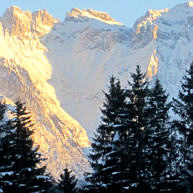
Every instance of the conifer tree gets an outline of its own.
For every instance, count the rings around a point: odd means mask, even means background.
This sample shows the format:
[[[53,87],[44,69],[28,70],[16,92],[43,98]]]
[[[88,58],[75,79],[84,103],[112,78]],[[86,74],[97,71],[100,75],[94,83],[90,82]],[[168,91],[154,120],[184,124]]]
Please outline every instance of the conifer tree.
[[[90,164],[93,171],[89,174],[87,174],[86,179],[89,183],[86,189],[91,190],[97,192],[108,192],[111,187],[116,185],[113,179],[113,173],[118,172],[116,167],[118,163],[117,157],[113,156],[113,160],[111,154],[113,150],[113,140],[117,130],[119,130],[123,126],[122,123],[124,114],[125,104],[125,91],[121,88],[119,79],[117,82],[114,77],[111,76],[109,89],[108,93],[105,93],[105,102],[102,109],[102,122],[97,129],[92,145],[92,150],[89,156],[90,158]]]
[[[181,86],[181,90],[179,92],[179,99],[174,99],[174,103],[173,108],[175,113],[179,116],[179,120],[175,121],[175,125],[178,130],[179,134],[181,135],[180,146],[180,150],[181,164],[183,168],[181,172],[181,180],[185,186],[189,187],[188,188],[187,192],[189,191],[193,192],[193,63],[191,63],[190,66],[189,70],[187,70],[187,74],[183,77],[183,81]]]
[[[3,119],[5,115],[5,112],[7,108],[5,104],[1,103],[0,106],[0,192],[4,192],[4,189],[12,183],[13,178],[11,177],[10,177],[13,173],[12,169],[13,163],[12,161],[13,159],[11,148],[14,141],[14,137],[11,125]]]
[[[147,172],[147,169],[145,161],[146,156],[147,134],[149,113],[148,100],[149,94],[148,83],[146,79],[146,74],[143,74],[139,66],[136,67],[136,72],[131,74],[132,82],[129,83],[130,88],[126,90],[126,97],[123,106],[120,110],[121,120],[120,124],[113,126],[116,128],[114,137],[112,141],[112,148],[111,152],[106,156],[109,164],[110,161],[111,163],[109,170],[112,170],[111,179],[114,183],[110,183],[112,184],[111,190],[116,190],[121,193],[126,192],[136,192],[145,193],[149,191],[148,183],[145,180],[145,176]]]
[[[171,151],[171,141],[170,137],[171,133],[171,130],[169,122],[169,114],[170,105],[167,101],[168,97],[159,80],[157,79],[154,86],[151,90],[148,104],[150,109],[149,112],[149,117],[147,133],[147,151],[146,158],[147,170],[148,172],[146,177],[147,181],[150,185],[153,192],[170,192],[171,190],[168,183],[169,183],[171,173],[170,165],[171,159],[170,155]]]
[[[120,193],[127,192],[139,192],[143,193],[149,191],[145,178],[147,171],[145,160],[147,137],[146,131],[148,126],[148,113],[149,109],[147,104],[149,93],[148,84],[145,75],[141,71],[139,66],[136,67],[136,72],[131,74],[133,82],[129,82],[130,88],[126,91],[120,89],[120,82],[114,83],[114,78],[111,79],[109,93],[105,93],[106,99],[104,106],[105,108],[102,110],[103,116],[102,118],[103,122],[97,130],[97,134],[92,145],[92,153],[90,154],[91,162],[91,167],[93,168],[93,172],[88,178],[96,192],[112,192],[113,189]]]
[[[146,78],[146,74],[141,72],[140,66],[137,65],[136,72],[131,74],[132,82],[128,82],[130,87],[127,91],[127,107],[128,111],[127,116],[128,133],[127,148],[129,153],[128,160],[128,169],[129,183],[127,188],[132,192],[148,192],[149,188],[145,180],[147,173],[147,169],[145,160],[146,156],[147,134],[149,115],[149,111],[148,102],[149,92],[148,83]]]
[[[65,168],[63,174],[60,175],[60,178],[58,186],[60,191],[62,192],[60,193],[78,193],[79,191],[79,189],[77,187],[77,180],[74,175],[70,174],[73,172],[67,168]]]
[[[2,140],[6,141],[4,143],[8,145],[8,149],[6,149],[10,156],[5,156],[6,161],[11,161],[11,165],[9,169],[8,178],[6,186],[2,187],[4,193],[16,192],[20,193],[41,192],[47,192],[51,185],[51,177],[45,174],[45,166],[41,167],[39,164],[44,160],[41,155],[38,151],[39,148],[34,146],[33,142],[31,138],[33,131],[31,128],[32,124],[29,113],[26,110],[26,109],[21,102],[16,102],[16,106],[14,114],[14,118],[8,122],[10,124],[6,124],[7,129],[9,130],[11,134],[6,136],[7,137]]]

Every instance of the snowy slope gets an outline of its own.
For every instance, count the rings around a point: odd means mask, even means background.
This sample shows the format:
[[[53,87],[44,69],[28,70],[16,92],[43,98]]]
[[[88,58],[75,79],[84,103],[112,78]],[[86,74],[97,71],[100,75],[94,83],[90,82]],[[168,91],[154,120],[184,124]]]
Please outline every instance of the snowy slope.
[[[41,150],[48,158],[49,168],[55,177],[67,163],[76,173],[81,175],[88,167],[82,148],[89,146],[89,142],[86,132],[80,125],[81,124],[91,137],[96,127],[100,117],[100,108],[103,101],[103,95],[102,90],[106,89],[109,77],[113,74],[119,77],[125,85],[130,76],[130,72],[134,71],[137,65],[141,65],[144,72],[146,72],[151,80],[158,76],[168,91],[174,96],[176,95],[180,82],[185,70],[193,59],[193,2],[183,4],[179,5],[171,9],[157,10],[149,10],[145,15],[138,19],[132,28],[127,27],[110,17],[107,13],[96,11],[91,9],[83,10],[76,8],[66,14],[66,19],[62,22],[54,18],[45,10],[41,10],[31,13],[28,11],[23,11],[17,7],[11,7],[5,13],[0,23],[0,82],[0,93],[14,102],[19,98],[27,103],[28,108],[33,112],[33,117],[37,123],[37,131],[34,137],[35,142],[40,144]]]
[[[52,78],[48,82],[55,87],[57,97],[60,101],[63,108],[77,120],[87,129],[89,136],[91,136],[97,125],[100,116],[100,112],[99,108],[102,104],[103,98],[102,90],[106,89],[107,82],[112,74],[117,75],[124,83],[129,78],[130,72],[134,71],[136,65],[141,65],[144,72],[147,71],[148,76],[153,80],[155,76],[159,77],[168,91],[175,95],[179,86],[179,83],[183,75],[185,70],[193,59],[192,50],[193,46],[192,41],[193,32],[192,28],[193,22],[193,11],[192,2],[179,5],[171,9],[157,10],[150,10],[142,17],[137,20],[132,29],[130,29],[116,21],[110,19],[110,23],[107,15],[101,19],[101,15],[97,12],[91,16],[89,12],[94,13],[95,11],[75,9],[68,13],[64,22],[57,23],[48,35],[43,37],[42,41],[48,50],[46,54],[53,68]]]
[[[48,82],[55,87],[57,96],[60,101],[62,106],[76,119],[80,121],[90,134],[92,133],[95,128],[98,115],[98,110],[99,106],[102,102],[102,89],[104,89],[109,76],[113,73],[123,69],[123,65],[120,65],[120,61],[127,53],[125,52],[129,45],[129,40],[131,31],[126,27],[116,22],[112,24],[108,22],[88,17],[73,18],[69,18],[69,12],[65,21],[60,23],[56,24],[50,33],[42,39],[42,41],[49,51],[46,54],[53,67],[52,77]]]

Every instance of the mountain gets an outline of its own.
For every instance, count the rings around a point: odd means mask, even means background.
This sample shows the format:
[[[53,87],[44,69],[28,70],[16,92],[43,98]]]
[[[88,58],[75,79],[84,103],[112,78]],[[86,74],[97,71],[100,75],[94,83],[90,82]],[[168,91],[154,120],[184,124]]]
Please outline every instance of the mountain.
[[[107,89],[109,78],[112,74],[120,78],[125,86],[130,76],[130,72],[134,71],[137,65],[141,65],[144,72],[147,72],[148,77],[153,80],[158,76],[171,96],[176,96],[179,87],[180,81],[193,58],[193,2],[189,2],[170,9],[158,10],[149,10],[145,15],[138,19],[132,28],[129,28],[123,24],[115,20],[106,13],[88,9],[83,10],[75,8],[66,14],[65,20],[61,22],[53,17],[45,10],[40,10],[32,13],[28,11],[23,11],[19,8],[15,6],[8,8],[0,21],[0,94],[12,101],[19,99],[26,103],[28,108],[32,113],[32,117],[36,123],[36,131],[34,137],[34,141],[40,145],[40,150],[48,159],[48,170],[56,177],[67,164],[77,175],[82,176],[83,172],[89,169],[87,161],[84,153],[84,149],[89,147],[90,143],[86,133],[91,137],[100,119],[100,108],[104,99],[102,90]]]
[[[14,102],[19,99],[23,102],[25,102],[27,107],[30,112],[35,123],[35,133],[33,137],[36,144],[40,144],[40,150],[48,160],[47,161],[49,170],[56,178],[68,164],[76,174],[81,176],[85,170],[88,170],[87,158],[85,158],[83,150],[91,145],[90,144],[86,132],[76,120],[75,120],[62,109],[59,101],[56,96],[54,87],[48,83],[48,81],[52,75],[52,67],[44,53],[48,50],[41,42],[41,37],[48,33],[52,29],[53,25],[59,21],[55,19],[44,10],[39,11],[32,13],[28,11],[24,12],[19,7],[10,7],[5,13],[1,20],[0,27],[0,91],[1,95]]]
[[[141,65],[144,72],[147,72],[149,78],[153,80],[158,76],[171,96],[176,96],[180,82],[186,69],[189,65],[193,58],[192,48],[193,24],[193,2],[189,2],[170,9],[158,10],[149,10],[145,15],[138,19],[132,28],[130,28],[114,20],[106,13],[90,10],[81,10],[76,8],[67,13],[65,21],[57,23],[48,34],[43,37],[42,41],[48,50],[46,54],[53,68],[52,76],[48,83],[54,86],[57,96],[63,108],[85,127],[90,137],[97,126],[97,124],[100,120],[100,109],[103,99],[103,95],[102,90],[105,90],[110,76],[113,74],[121,79],[125,86],[130,76],[130,72],[134,71],[137,65]]]

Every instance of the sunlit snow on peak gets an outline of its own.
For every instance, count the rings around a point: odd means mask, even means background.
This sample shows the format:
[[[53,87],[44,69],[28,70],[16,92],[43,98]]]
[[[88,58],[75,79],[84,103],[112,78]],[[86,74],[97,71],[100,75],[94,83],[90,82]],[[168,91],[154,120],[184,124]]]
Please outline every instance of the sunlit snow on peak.
[[[20,8],[16,6],[11,6],[13,7],[8,8],[4,14],[1,21],[4,27],[4,29],[8,30],[10,35],[15,35],[20,37],[29,39],[30,33],[34,33],[40,37],[50,32],[55,23],[56,23],[60,22],[52,16],[45,10],[39,10],[35,12],[31,13],[30,11],[24,11],[20,9]]]
[[[153,24],[153,23],[157,18],[162,16],[162,14],[168,12],[169,10],[167,7],[166,9],[158,10],[150,10],[145,14],[146,15],[142,17],[137,20],[135,25],[136,27],[136,34],[139,34],[141,31],[141,27],[142,29],[144,25],[145,26],[148,23]]]
[[[73,18],[87,18],[96,19],[109,24],[114,25],[123,25],[122,23],[118,22],[111,17],[108,13],[104,12],[97,11],[92,9],[84,9],[74,8],[70,11],[72,12],[67,12],[66,17],[66,19]]]

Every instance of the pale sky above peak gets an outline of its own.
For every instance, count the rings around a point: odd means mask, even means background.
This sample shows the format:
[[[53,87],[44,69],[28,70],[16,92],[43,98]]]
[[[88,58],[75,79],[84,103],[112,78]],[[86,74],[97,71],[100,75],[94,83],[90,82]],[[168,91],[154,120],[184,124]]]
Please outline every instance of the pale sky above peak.
[[[52,15],[56,18],[60,19],[62,21],[65,19],[66,11],[70,11],[72,8],[76,7],[82,9],[86,8],[87,9],[89,8],[109,13],[112,17],[119,22],[123,23],[128,26],[132,26],[136,20],[136,19],[145,14],[146,11],[150,9],[158,9],[171,8],[178,4],[187,2],[187,0],[132,0],[134,1],[126,0],[7,0],[1,2],[0,11],[0,15],[2,16],[6,9],[12,5],[19,6],[21,9],[26,10],[34,11],[40,9],[45,9]]]

